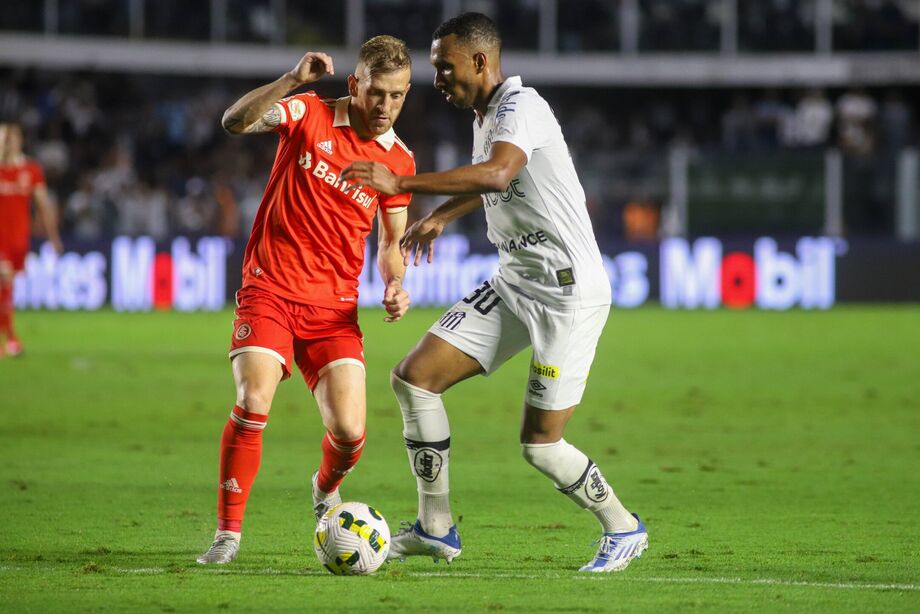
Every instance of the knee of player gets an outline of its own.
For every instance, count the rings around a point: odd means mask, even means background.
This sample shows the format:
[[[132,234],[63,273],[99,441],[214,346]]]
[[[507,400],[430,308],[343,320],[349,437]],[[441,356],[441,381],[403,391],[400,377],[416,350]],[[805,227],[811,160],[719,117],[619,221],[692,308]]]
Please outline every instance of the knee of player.
[[[268,414],[270,410],[273,395],[272,391],[253,385],[248,385],[244,383],[239,386],[238,393],[237,404],[246,411],[263,414]]]
[[[327,429],[335,439],[341,442],[351,442],[360,440],[365,434],[366,426],[364,420],[355,420],[342,422],[329,426]]]

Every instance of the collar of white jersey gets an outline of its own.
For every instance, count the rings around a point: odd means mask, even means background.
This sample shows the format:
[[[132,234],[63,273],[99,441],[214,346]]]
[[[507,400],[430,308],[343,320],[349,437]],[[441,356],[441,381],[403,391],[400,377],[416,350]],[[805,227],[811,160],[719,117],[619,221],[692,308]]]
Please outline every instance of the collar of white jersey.
[[[491,109],[499,104],[505,93],[510,89],[514,87],[522,87],[522,80],[520,76],[511,76],[506,79],[499,87],[493,95],[488,104],[488,109]]]
[[[335,114],[333,127],[351,127],[350,118],[348,110],[351,97],[347,96],[336,99],[335,106]],[[396,135],[392,127],[388,131],[372,138],[386,150],[388,151],[395,145]]]

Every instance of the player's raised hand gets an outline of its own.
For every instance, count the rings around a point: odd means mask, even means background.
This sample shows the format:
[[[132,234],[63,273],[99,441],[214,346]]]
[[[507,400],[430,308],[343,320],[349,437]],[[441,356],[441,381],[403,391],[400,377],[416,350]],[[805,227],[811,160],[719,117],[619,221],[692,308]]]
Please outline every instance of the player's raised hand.
[[[320,52],[307,52],[300,60],[290,73],[296,80],[302,84],[311,83],[318,80],[327,74],[334,75],[334,68],[332,58],[328,54]]]
[[[423,251],[427,249],[427,262],[432,264],[434,257],[434,240],[443,230],[444,225],[430,216],[426,216],[409,227],[404,234],[399,243],[400,251],[404,259],[404,265],[408,266],[414,250],[414,265],[419,267]]]
[[[359,161],[351,164],[342,171],[341,180],[359,187],[369,186],[382,194],[393,195],[401,193],[399,186],[400,177],[391,172],[387,166],[379,162]]]
[[[382,303],[388,314],[384,319],[385,322],[394,322],[399,320],[408,310],[410,303],[409,293],[403,288],[399,279],[393,279],[387,285]]]

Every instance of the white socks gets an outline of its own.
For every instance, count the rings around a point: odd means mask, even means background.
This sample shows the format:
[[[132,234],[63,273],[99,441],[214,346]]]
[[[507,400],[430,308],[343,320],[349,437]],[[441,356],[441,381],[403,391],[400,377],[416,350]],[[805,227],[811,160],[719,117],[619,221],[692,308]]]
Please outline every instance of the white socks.
[[[634,531],[638,525],[637,520],[628,512],[615,495],[598,468],[586,455],[563,439],[554,443],[544,444],[522,444],[522,454],[527,461],[550,479],[559,491],[565,494],[579,506],[592,512],[602,525],[604,533]]]
[[[440,394],[436,394],[412,385],[391,373],[391,384],[403,414],[404,429],[403,433],[411,468],[416,477],[419,497],[419,521],[424,531],[436,537],[446,536],[453,524],[449,501],[449,475],[448,471],[450,438],[449,421]]]

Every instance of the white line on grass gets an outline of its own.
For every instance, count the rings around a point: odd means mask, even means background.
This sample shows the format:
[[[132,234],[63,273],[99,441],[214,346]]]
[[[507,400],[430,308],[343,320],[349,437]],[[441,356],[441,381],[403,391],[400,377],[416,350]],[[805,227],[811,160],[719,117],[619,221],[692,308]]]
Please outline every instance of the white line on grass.
[[[435,578],[516,579],[526,580],[567,579],[582,580],[685,584],[722,584],[756,586],[760,585],[775,586],[854,590],[881,590],[920,591],[920,584],[870,583],[849,583],[787,580],[772,578],[755,578],[751,579],[726,577],[666,577],[626,575],[592,574],[567,574],[563,573],[533,574],[459,572],[447,571],[445,572],[404,572],[400,574],[410,577]],[[180,572],[204,573],[208,574],[253,576],[268,575],[327,576],[326,572],[319,570],[284,570],[273,568],[251,569],[216,567],[178,567],[174,568],[154,567],[130,568],[103,568],[99,571],[133,575],[157,575]],[[38,571],[39,567],[6,565],[0,567],[0,572],[15,571]],[[54,566],[54,570],[72,570],[72,567]]]

